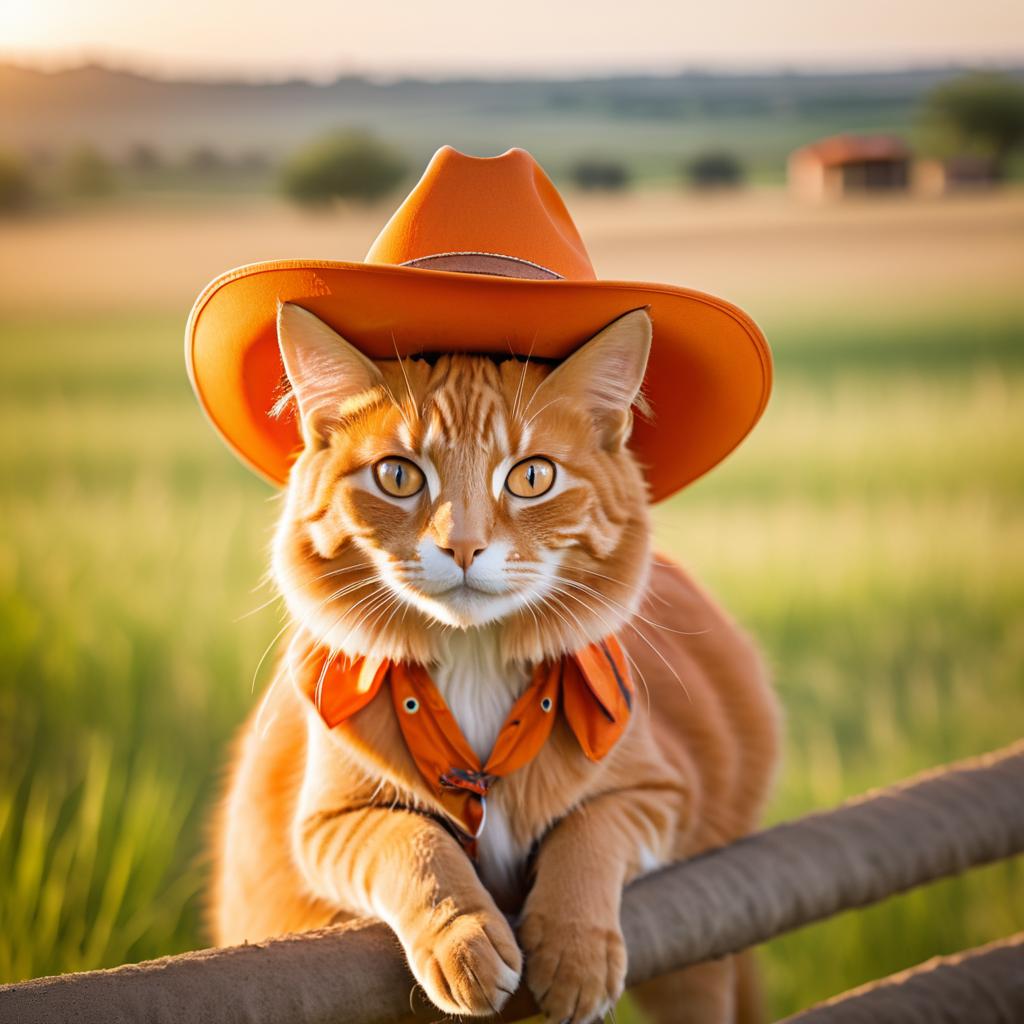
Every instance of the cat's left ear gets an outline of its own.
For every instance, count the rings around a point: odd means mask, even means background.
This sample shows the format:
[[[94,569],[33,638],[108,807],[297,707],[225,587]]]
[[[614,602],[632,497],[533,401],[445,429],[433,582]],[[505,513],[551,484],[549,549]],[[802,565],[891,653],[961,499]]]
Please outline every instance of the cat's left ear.
[[[377,367],[365,356],[311,312],[293,303],[282,303],[279,307],[277,324],[280,355],[297,403],[304,437],[308,445],[318,439],[323,440],[330,425],[339,421],[351,400],[382,385],[383,379]]]
[[[634,407],[645,414],[650,412],[641,392],[652,340],[652,324],[648,309],[644,307],[630,311],[610,323],[563,362],[544,381],[540,387],[550,396],[570,394],[589,410],[601,435],[603,447],[610,451],[620,450],[630,437]]]

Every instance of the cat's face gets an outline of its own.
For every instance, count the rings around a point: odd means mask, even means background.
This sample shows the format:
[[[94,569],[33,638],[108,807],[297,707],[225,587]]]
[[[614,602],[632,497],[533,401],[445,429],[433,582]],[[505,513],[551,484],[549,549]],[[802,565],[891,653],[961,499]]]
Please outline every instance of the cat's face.
[[[444,627],[466,629],[495,625],[504,630],[508,657],[531,659],[572,649],[618,629],[634,608],[647,568],[646,485],[625,444],[649,346],[650,326],[646,311],[636,311],[619,319],[555,370],[529,361],[468,356],[371,362],[304,309],[285,305],[279,323],[282,354],[297,402],[306,445],[293,470],[275,545],[274,570],[292,614],[322,642],[345,651],[430,660]]]

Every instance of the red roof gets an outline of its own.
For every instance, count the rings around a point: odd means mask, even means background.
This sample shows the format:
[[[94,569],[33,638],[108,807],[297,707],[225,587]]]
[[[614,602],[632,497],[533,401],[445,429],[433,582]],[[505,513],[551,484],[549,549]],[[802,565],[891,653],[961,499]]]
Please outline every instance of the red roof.
[[[827,166],[836,166],[851,163],[880,160],[907,160],[913,155],[911,150],[904,140],[897,136],[887,135],[858,135],[842,134],[822,139],[796,150],[792,156],[812,158]]]

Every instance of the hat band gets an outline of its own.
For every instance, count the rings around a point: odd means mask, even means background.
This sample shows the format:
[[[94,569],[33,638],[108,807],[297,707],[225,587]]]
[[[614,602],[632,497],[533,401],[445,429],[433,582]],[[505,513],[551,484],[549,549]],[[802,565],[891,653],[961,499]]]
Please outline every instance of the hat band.
[[[524,259],[500,254],[483,252],[451,252],[425,256],[401,263],[400,266],[412,268],[538,280],[563,280],[562,275],[540,265]]]

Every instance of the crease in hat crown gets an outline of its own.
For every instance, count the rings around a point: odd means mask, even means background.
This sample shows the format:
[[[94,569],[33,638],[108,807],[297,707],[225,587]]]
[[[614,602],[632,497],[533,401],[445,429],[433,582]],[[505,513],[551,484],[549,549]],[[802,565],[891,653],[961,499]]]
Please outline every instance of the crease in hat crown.
[[[375,239],[366,256],[367,263],[539,279],[596,280],[596,274],[581,237],[563,201],[549,177],[529,153],[517,147],[493,158],[470,157],[446,145],[437,151],[418,182]]]

